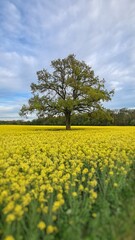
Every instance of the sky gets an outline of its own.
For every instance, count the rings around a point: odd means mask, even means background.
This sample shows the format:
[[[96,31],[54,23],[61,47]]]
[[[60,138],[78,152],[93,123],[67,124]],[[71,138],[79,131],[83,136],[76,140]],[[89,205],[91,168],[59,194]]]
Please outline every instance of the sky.
[[[0,120],[14,120],[21,119],[18,113],[22,105],[27,103],[29,98],[32,97],[31,93],[30,84],[37,81],[37,77],[36,72],[43,69],[50,69],[50,64],[52,60],[59,58],[64,58],[71,54],[75,54],[77,59],[85,61],[94,71],[96,76],[102,79],[104,78],[106,82],[105,86],[109,90],[115,89],[115,93],[112,100],[104,104],[104,107],[111,109],[128,108],[135,108],[135,0],[24,0],[0,0]]]

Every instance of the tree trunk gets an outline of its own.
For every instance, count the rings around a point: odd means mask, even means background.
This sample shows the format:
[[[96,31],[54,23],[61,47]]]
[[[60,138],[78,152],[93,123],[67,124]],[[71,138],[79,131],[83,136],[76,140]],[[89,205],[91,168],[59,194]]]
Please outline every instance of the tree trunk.
[[[71,130],[71,111],[70,113],[69,111],[65,113],[66,126],[66,130]]]

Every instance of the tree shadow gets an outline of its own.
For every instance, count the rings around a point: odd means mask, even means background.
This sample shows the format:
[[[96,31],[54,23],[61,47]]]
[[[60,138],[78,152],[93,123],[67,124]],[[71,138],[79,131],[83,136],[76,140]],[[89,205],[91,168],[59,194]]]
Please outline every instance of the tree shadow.
[[[86,128],[81,127],[83,128],[76,128],[78,127],[74,128],[69,129],[71,130],[66,130],[66,128],[48,128],[44,126],[46,128],[42,128],[42,127],[38,129],[34,129],[34,131],[50,131],[59,132],[60,131],[65,132],[63,131],[67,132],[78,131],[82,130],[86,130]]]

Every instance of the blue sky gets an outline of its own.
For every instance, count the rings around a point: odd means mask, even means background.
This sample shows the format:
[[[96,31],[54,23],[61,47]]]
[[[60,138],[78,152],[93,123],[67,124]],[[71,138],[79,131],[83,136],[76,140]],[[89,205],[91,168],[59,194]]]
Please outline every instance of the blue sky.
[[[103,105],[109,109],[128,108],[135,108],[135,0],[29,0],[25,1],[19,0],[0,0],[0,90],[0,119],[20,119],[18,112],[22,105],[27,102],[31,96],[30,89],[30,84],[37,81],[36,72],[39,70],[50,67],[50,61],[59,58],[66,57],[73,52],[78,60],[83,60],[92,67],[95,72],[101,79],[105,78],[107,90],[115,89],[115,94],[113,100]]]

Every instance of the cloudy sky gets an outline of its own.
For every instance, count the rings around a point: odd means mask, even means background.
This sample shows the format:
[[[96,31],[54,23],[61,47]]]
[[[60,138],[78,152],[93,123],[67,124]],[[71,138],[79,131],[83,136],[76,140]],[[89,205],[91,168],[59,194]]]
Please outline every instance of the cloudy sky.
[[[66,57],[70,54],[74,53],[79,60],[83,60],[92,67],[95,72],[101,79],[105,78],[107,90],[115,89],[115,94],[112,100],[103,106],[111,109],[126,108],[135,108],[135,0],[28,0],[24,1],[20,0],[0,0],[0,90],[0,119],[20,119],[18,112],[22,105],[31,97],[30,88],[30,84],[37,81],[36,72],[39,70],[50,67],[50,61],[58,58],[62,58]]]

